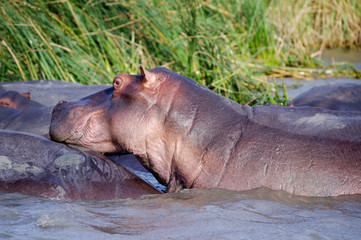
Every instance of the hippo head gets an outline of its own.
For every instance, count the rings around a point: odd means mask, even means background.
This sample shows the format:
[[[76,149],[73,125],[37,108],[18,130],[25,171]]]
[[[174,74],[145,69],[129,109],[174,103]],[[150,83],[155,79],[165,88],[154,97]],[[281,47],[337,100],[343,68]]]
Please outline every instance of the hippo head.
[[[158,175],[160,182],[167,182],[169,179],[170,167],[170,162],[158,160],[161,158],[167,158],[170,150],[165,149],[163,136],[166,134],[163,124],[171,104],[174,92],[179,84],[173,81],[165,81],[172,72],[166,68],[160,67],[148,71],[141,66],[139,75],[135,75],[119,74],[114,78],[112,87],[73,102],[67,102],[61,101],[53,108],[52,118],[50,128],[50,136],[52,140],[86,147],[94,151],[103,152],[110,152],[127,151],[133,153],[139,157],[143,165]],[[173,142],[168,139],[167,145]]]
[[[38,103],[31,100],[30,99],[30,93],[28,92],[21,93],[13,91],[4,91],[0,93],[0,105],[4,106],[21,110],[32,107],[37,107],[42,105]]]
[[[137,122],[136,117],[139,115],[144,117],[147,108],[151,101],[151,96],[145,96],[146,92],[141,90],[151,84],[152,78],[147,79],[147,75],[152,75],[146,70],[141,67],[141,75],[134,75],[118,74],[113,81],[113,87],[107,89],[73,102],[60,101],[53,109],[52,118],[50,128],[50,135],[53,140],[86,147],[93,150],[101,152],[113,152],[121,150],[129,150],[128,138],[134,138],[133,135],[138,135],[142,136],[143,132],[135,131],[139,128],[138,124],[146,124],[141,120]],[[150,90],[148,95],[152,95],[152,91]],[[116,136],[112,133],[116,132]]]

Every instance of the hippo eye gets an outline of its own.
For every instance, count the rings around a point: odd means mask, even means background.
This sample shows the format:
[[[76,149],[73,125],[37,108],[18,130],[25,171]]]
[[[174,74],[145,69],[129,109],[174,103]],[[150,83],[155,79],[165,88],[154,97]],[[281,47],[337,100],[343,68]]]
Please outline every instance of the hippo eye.
[[[115,91],[116,90],[120,89],[123,84],[123,82],[119,79],[114,79],[113,83],[113,87]]]

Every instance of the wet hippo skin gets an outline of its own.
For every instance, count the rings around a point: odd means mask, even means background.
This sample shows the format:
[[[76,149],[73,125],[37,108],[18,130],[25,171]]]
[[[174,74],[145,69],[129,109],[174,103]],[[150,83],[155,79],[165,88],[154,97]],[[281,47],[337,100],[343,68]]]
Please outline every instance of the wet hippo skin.
[[[0,93],[0,128],[4,129],[27,132],[35,134],[44,135],[48,133],[53,106],[45,106],[33,100],[29,99],[29,96],[25,96],[19,92],[11,91],[4,91]]]
[[[11,82],[4,82],[0,83],[0,92],[5,91],[15,91],[21,93],[30,92],[31,96],[31,99],[45,106],[50,106],[52,107],[57,104],[59,100],[76,100],[80,98],[84,97],[92,93],[105,89],[109,87],[108,85],[83,85],[75,83],[56,80],[32,80],[34,81]]]
[[[34,108],[43,106],[39,103],[30,100],[30,94],[29,92],[25,93],[21,93],[14,91],[1,91],[0,89],[0,105],[16,109],[23,110],[29,108]]]
[[[0,128],[4,129],[27,132],[35,134],[44,135],[48,134],[49,127],[52,109],[59,100],[74,100],[80,97],[89,95],[93,92],[101,90],[110,87],[105,85],[86,85],[54,80],[35,80],[37,81],[17,82],[4,82],[0,84]],[[8,108],[18,109],[16,111]]]
[[[355,84],[349,83],[347,84],[334,84],[322,86],[315,87],[308,91],[296,97],[293,102],[293,106],[307,106],[322,107],[328,109],[342,111],[361,111],[361,84]]]
[[[251,107],[240,105],[231,100],[218,95],[188,78],[161,67],[148,71],[141,67],[141,75],[118,74],[113,81],[113,87],[73,102],[61,102],[53,110],[49,136],[54,140],[84,146],[98,152],[113,152],[125,150],[138,156],[143,166],[150,170],[161,183],[167,186],[167,191],[174,192],[186,188],[221,188],[235,190],[245,190],[265,187],[275,190],[282,190],[295,194],[309,196],[331,196],[361,193],[361,112],[341,112],[309,107],[296,107],[292,108],[260,106]]]
[[[16,117],[21,114],[21,111],[18,110],[13,108],[2,106],[0,104],[0,127],[1,129],[5,129],[8,124],[10,124],[13,120]]]
[[[102,155],[88,150],[80,151],[52,141],[41,136],[13,131],[4,130],[0,130],[0,144],[1,148],[0,157],[0,191],[11,192],[19,192],[25,194],[62,199],[68,199],[72,200],[81,199],[91,199],[100,200],[138,197],[147,194],[156,194],[160,192],[131,172]]]

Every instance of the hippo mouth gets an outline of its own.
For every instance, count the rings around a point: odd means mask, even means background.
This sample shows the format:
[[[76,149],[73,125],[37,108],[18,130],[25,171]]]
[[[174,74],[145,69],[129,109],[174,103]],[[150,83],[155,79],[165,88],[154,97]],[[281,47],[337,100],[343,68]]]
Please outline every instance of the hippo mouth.
[[[54,140],[58,142],[73,144],[75,144],[78,142],[80,142],[84,135],[82,128],[78,128],[80,129],[74,129],[67,133],[67,135],[63,135],[63,136],[56,135],[56,137],[53,137],[54,134],[52,134],[50,135],[52,140]],[[88,124],[89,118],[87,122],[84,126],[85,128]]]
[[[106,153],[107,152],[116,152],[120,150],[115,146],[111,137],[107,133],[103,126],[100,128],[96,128],[93,126],[100,125],[99,122],[104,122],[104,118],[100,117],[106,112],[104,110],[100,110],[87,116],[83,118],[85,123],[76,128],[71,130],[64,134],[58,134],[56,130],[50,131],[50,136],[52,140],[70,145],[73,145],[87,148],[94,151]]]
[[[67,115],[69,113],[63,113],[67,111],[61,107],[57,108],[57,105],[53,111],[51,123],[50,128],[50,136],[52,140],[59,142],[70,144],[79,145],[83,145],[87,142],[83,140],[87,138],[87,135],[94,136],[92,125],[92,121],[98,118],[105,113],[105,109],[100,109],[94,112],[87,113],[89,114],[84,113],[84,109],[81,109],[76,116],[71,118],[70,121],[63,121],[63,115]],[[93,143],[95,139],[92,139]]]
[[[80,141],[83,138],[84,134],[84,129],[89,128],[89,124],[91,117],[90,115],[87,119],[83,121],[78,121],[78,125],[79,123],[80,122],[86,122],[83,124],[79,125],[75,128],[72,128],[72,129],[68,131],[64,130],[60,130],[59,124],[53,124],[53,119],[50,129],[50,135],[51,139],[58,142],[75,144],[75,143]]]
[[[103,152],[116,151],[111,137],[111,133],[107,131],[109,127],[108,121],[109,115],[108,111],[111,104],[110,100],[113,92],[113,88],[109,88],[74,102],[69,102],[61,101],[54,107],[51,120],[49,134],[53,141],[85,147],[95,151]]]

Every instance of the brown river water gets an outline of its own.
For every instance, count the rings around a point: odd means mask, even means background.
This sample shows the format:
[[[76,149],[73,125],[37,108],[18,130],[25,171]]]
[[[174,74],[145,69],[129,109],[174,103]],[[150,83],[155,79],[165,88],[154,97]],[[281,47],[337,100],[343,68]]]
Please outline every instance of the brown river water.
[[[50,199],[23,195],[16,193],[0,193],[0,239],[34,239],[41,240],[64,239],[82,239],[86,240],[113,239],[361,239],[361,195],[347,196],[332,198],[310,198],[293,196],[283,192],[260,189],[254,191],[240,192],[220,190],[185,190],[180,193],[146,196],[139,198],[108,201],[70,201]],[[311,85],[309,81],[302,87],[309,88],[313,85],[324,84],[336,81],[361,81],[353,79],[316,81]],[[355,56],[337,52],[330,52],[332,58],[337,60],[340,55],[343,62],[346,57]],[[348,60],[361,68],[361,54],[356,56],[356,60]],[[150,183],[155,181],[148,176],[144,176]],[[290,91],[297,95],[297,88]]]

